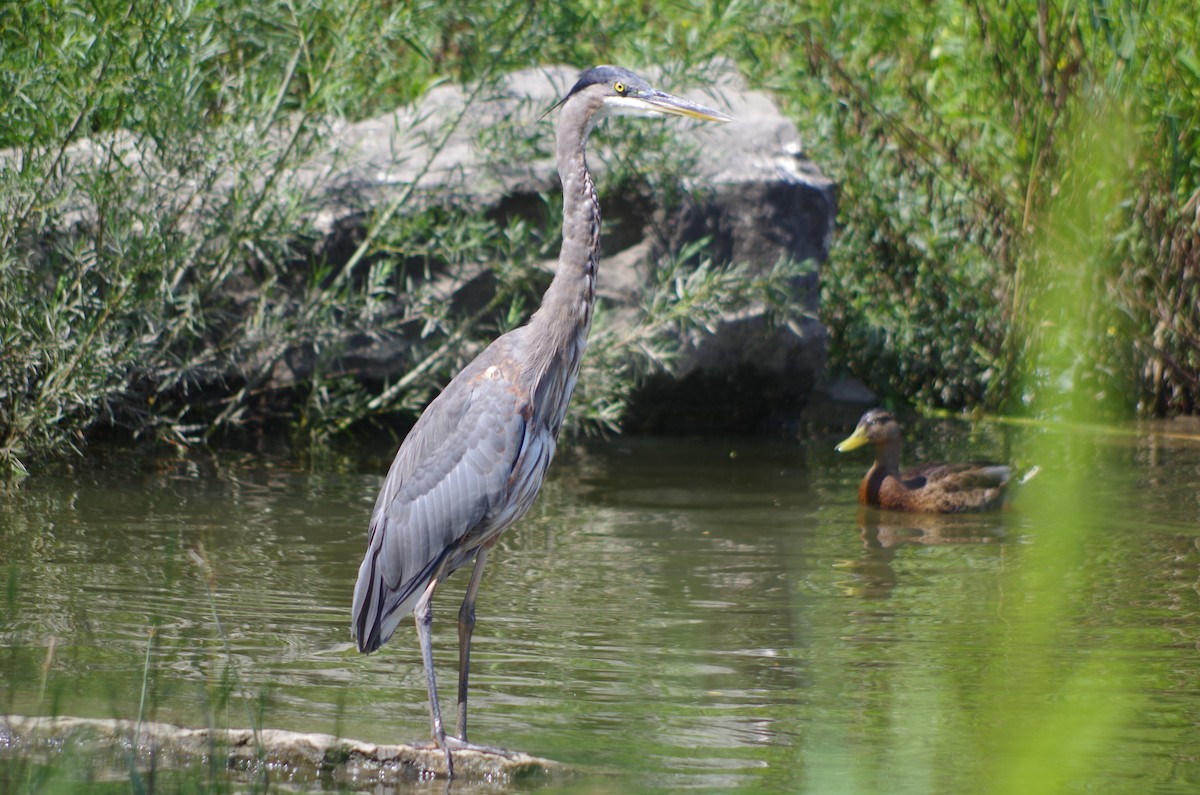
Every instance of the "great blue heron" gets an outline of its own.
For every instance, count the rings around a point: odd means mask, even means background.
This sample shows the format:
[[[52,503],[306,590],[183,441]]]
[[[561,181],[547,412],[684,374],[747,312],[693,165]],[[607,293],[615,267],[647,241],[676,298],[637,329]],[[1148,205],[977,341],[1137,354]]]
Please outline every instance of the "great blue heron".
[[[578,375],[592,317],[599,254],[600,206],[585,158],[585,145],[593,124],[605,115],[680,116],[720,123],[733,120],[721,112],[657,90],[630,71],[609,65],[586,70],[563,100],[557,126],[556,159],[564,196],[563,240],[556,271],[540,306],[526,325],[498,337],[429,404],[399,448],[373,509],[365,555],[354,592],[353,629],[360,652],[372,652],[389,639],[405,615],[414,614],[427,682],[434,741],[446,753],[447,774],[453,776],[451,749],[467,747],[467,695],[471,637],[475,621],[475,603],[487,555],[504,530],[528,512],[540,488]],[[438,583],[474,558],[475,563],[459,613],[459,671],[456,738],[446,735],[439,706],[431,647],[431,601]]]

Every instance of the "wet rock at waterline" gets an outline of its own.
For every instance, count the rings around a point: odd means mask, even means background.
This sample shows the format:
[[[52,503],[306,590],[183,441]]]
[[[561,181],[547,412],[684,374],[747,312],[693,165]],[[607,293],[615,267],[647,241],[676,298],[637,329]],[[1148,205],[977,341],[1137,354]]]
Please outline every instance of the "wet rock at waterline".
[[[265,776],[273,782],[315,782],[349,788],[362,789],[445,776],[445,754],[431,745],[380,745],[322,734],[265,729],[190,729],[162,723],[64,717],[33,717],[7,716],[0,719],[0,755],[20,754],[54,766],[53,755],[72,755],[87,760],[88,775],[102,780],[106,772],[128,778],[132,760],[139,770],[178,770],[219,760],[218,767],[252,780]],[[475,781],[496,784],[535,777],[564,779],[572,774],[566,766],[518,752],[502,751],[491,752],[473,749],[454,752],[455,779],[461,782]],[[225,759],[211,760],[212,753]]]

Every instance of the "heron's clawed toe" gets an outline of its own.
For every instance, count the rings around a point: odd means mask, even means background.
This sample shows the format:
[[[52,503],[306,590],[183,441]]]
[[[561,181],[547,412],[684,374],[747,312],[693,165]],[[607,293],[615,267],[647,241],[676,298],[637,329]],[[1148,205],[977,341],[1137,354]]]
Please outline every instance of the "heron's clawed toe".
[[[497,756],[507,759],[512,759],[516,757],[517,753],[499,747],[477,744],[466,741],[452,735],[442,735],[434,738],[430,743],[420,746],[432,750],[440,750],[445,754],[447,779],[455,779],[455,773],[453,755],[464,751]]]
[[[472,743],[454,736],[447,735],[445,739],[445,746],[448,750],[459,751],[465,750],[511,758],[515,755],[513,752],[498,747]]]

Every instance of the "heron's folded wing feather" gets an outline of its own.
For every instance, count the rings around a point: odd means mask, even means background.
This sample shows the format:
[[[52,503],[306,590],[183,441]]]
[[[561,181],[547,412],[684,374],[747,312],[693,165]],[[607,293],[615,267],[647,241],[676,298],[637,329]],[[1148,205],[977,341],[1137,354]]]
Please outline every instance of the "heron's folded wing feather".
[[[399,449],[372,514],[368,551],[360,570],[354,606],[356,632],[362,633],[397,611],[396,622],[410,611],[426,582],[446,554],[505,501],[510,477],[526,433],[524,406],[518,391],[504,378],[458,379],[454,381],[427,408]]]

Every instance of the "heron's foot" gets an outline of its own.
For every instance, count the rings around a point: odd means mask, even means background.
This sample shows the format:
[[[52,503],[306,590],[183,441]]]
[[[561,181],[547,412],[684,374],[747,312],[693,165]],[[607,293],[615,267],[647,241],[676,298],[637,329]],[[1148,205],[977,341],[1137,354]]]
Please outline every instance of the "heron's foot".
[[[453,752],[468,751],[499,756],[506,759],[512,759],[516,757],[516,753],[502,748],[468,742],[452,735],[445,735],[438,737],[434,737],[431,742],[417,746],[432,750],[441,750],[445,753],[447,776],[450,780],[454,778]]]
[[[444,748],[455,751],[466,750],[501,756],[505,758],[512,758],[516,755],[512,752],[498,747],[472,743],[457,737],[448,734],[445,738],[445,743]]]
[[[431,750],[440,750],[444,752],[447,779],[450,780],[454,778],[454,769],[452,756],[451,752],[452,748],[448,741],[457,739],[446,735],[444,731],[439,732],[435,732],[431,742],[424,744],[417,744],[415,747]]]

